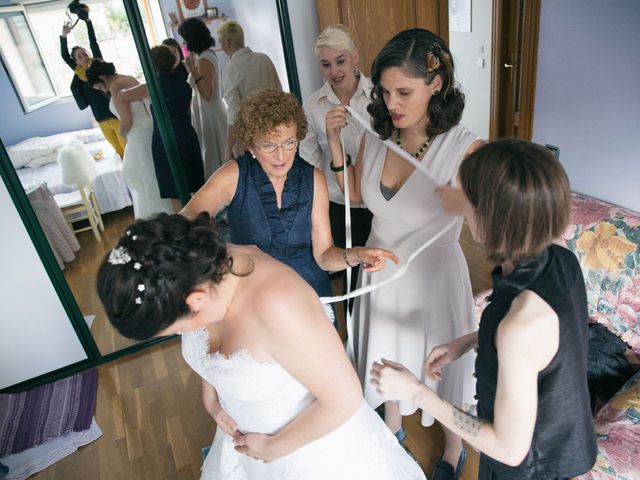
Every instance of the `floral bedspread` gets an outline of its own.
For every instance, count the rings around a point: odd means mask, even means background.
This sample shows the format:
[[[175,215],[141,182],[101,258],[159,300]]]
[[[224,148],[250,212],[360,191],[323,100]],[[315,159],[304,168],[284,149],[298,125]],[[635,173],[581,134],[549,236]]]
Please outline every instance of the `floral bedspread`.
[[[572,197],[571,223],[563,235],[566,246],[577,254],[580,260],[587,289],[590,321],[594,321],[602,324],[622,338],[636,353],[640,353],[640,248],[640,214],[589,197],[574,193]]]

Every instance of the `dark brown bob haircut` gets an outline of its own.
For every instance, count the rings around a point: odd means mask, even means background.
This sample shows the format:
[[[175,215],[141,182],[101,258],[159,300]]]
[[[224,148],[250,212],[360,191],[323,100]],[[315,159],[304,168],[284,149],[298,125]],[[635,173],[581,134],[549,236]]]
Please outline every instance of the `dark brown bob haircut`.
[[[497,264],[509,261],[515,263],[540,252],[561,235],[569,221],[570,209],[570,185],[565,171],[560,163],[547,148],[526,141],[513,139],[503,139],[486,144],[470,155],[462,162],[459,172],[461,187],[475,211],[479,239],[485,250],[489,260]]]

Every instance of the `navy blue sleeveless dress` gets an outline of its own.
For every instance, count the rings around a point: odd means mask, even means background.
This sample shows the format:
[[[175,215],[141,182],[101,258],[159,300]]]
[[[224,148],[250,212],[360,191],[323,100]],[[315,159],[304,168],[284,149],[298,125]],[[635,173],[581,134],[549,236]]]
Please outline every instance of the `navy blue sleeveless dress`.
[[[311,243],[311,219],[314,189],[314,168],[296,155],[284,185],[281,208],[278,209],[275,191],[269,179],[257,161],[247,154],[237,159],[239,174],[236,192],[228,208],[228,222],[230,226],[231,243],[243,245],[256,245],[263,251],[292,268],[311,285],[319,296],[332,296],[328,273],[320,268],[313,257]]]

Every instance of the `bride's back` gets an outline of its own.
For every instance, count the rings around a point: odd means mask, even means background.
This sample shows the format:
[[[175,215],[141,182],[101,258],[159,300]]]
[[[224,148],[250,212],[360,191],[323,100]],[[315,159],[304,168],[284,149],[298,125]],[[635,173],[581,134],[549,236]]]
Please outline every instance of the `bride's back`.
[[[304,316],[306,321],[318,322],[329,328],[323,329],[324,333],[332,336],[336,334],[315,292],[294,270],[253,246],[229,245],[229,253],[234,259],[234,272],[239,276],[239,284],[223,322],[208,324],[208,329],[212,338],[210,352],[219,351],[226,356],[241,348],[247,349],[258,362],[268,362],[274,360],[265,337],[269,335],[267,325],[277,328],[286,328],[285,314],[293,307],[292,300],[298,305],[298,316]]]

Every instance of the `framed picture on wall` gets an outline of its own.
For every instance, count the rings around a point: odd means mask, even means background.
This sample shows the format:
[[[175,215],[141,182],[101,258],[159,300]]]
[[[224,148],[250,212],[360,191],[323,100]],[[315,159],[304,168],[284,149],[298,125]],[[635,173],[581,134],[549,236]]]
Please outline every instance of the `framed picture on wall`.
[[[177,0],[178,11],[182,20],[189,18],[196,17],[202,17],[206,15],[207,8],[208,8],[206,0]]]
[[[178,25],[179,21],[177,16],[175,12],[168,12],[168,17],[171,24],[172,25]]]

